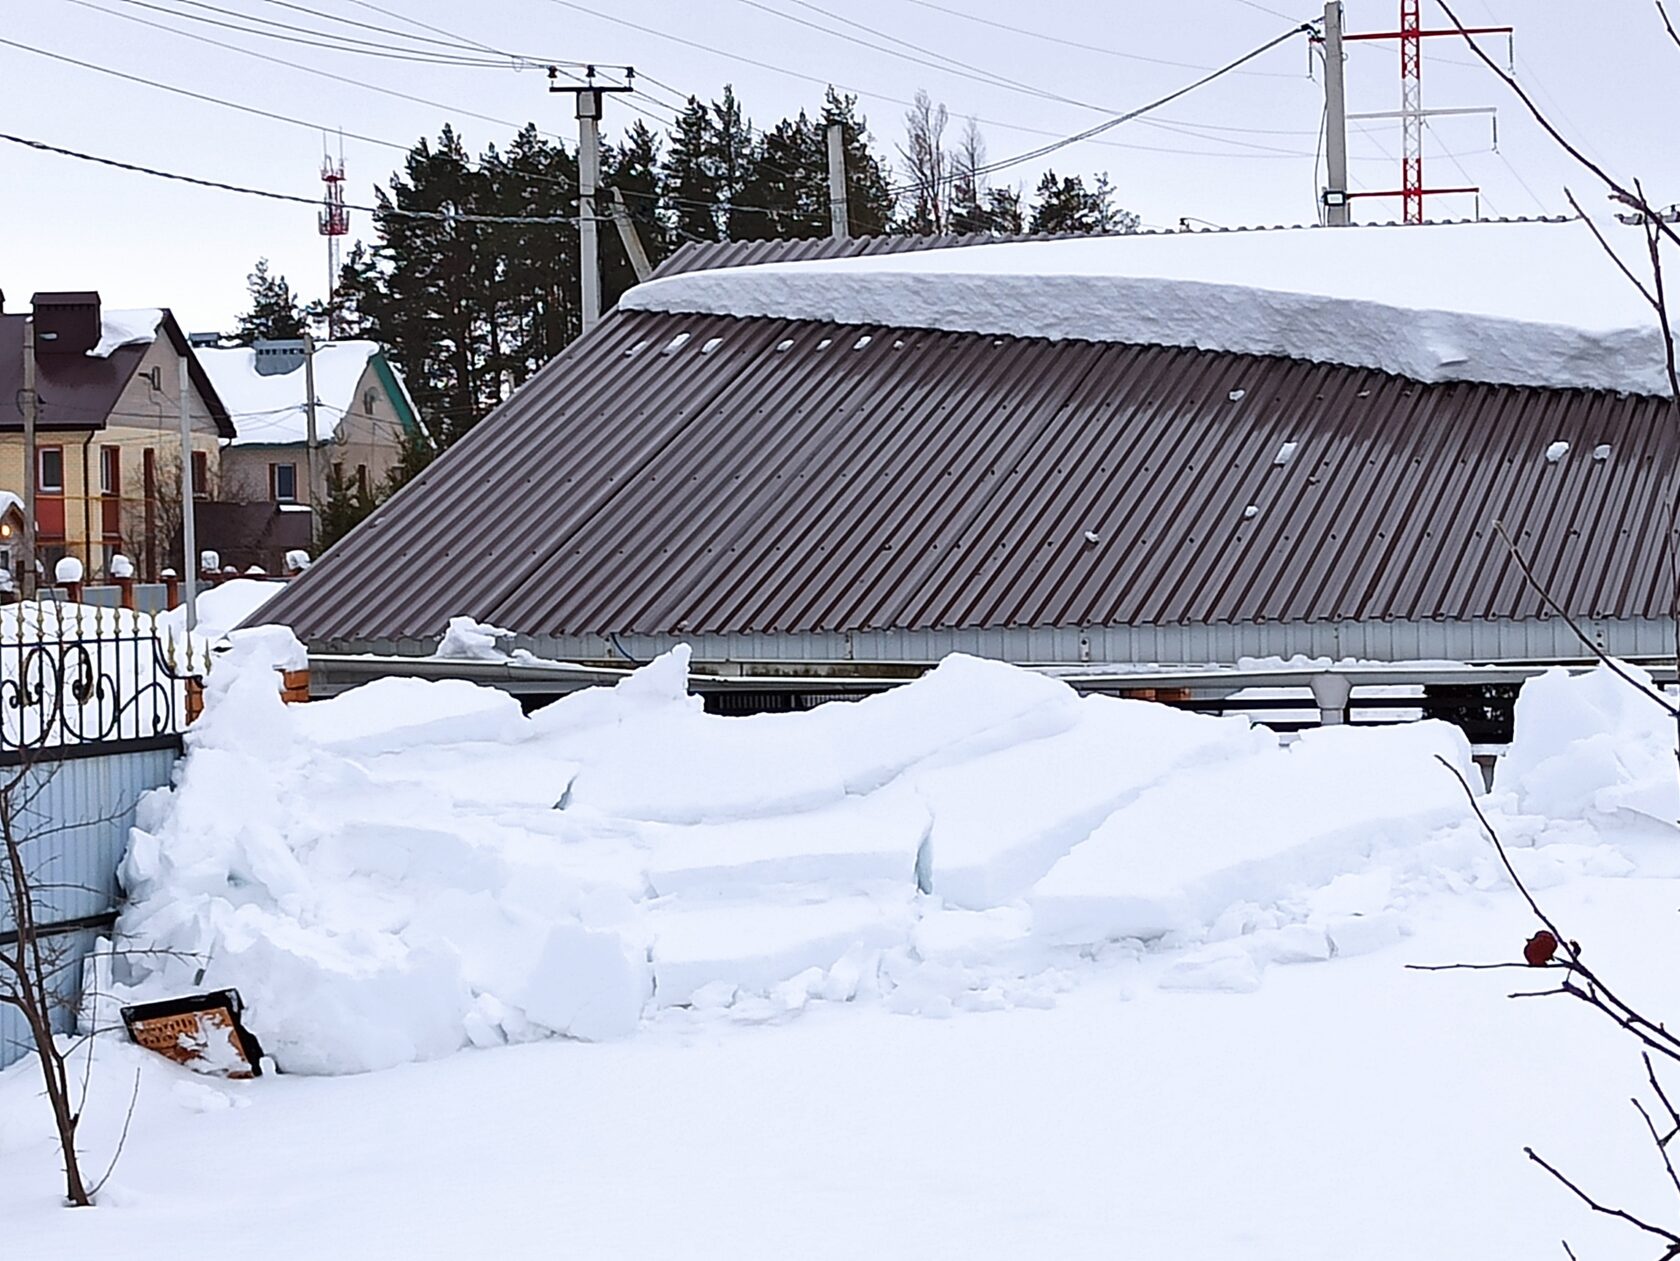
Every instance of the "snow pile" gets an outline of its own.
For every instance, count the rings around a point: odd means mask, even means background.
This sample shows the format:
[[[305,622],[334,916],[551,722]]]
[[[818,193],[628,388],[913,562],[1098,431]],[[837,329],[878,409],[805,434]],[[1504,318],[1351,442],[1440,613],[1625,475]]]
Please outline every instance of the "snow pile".
[[[269,601],[286,588],[283,582],[244,578],[235,578],[200,591],[197,597],[195,635],[211,641],[217,640],[249,619]],[[186,634],[185,604],[157,615],[158,634],[184,642]]]
[[[1660,691],[1646,672],[1633,665],[1620,664],[1625,679],[1605,665],[1580,675],[1557,667],[1525,684],[1516,703],[1514,741],[1498,767],[1495,788],[1513,794],[1518,806],[1528,813],[1601,823],[1620,817],[1650,820],[1680,828],[1680,789],[1677,785],[1675,698]]]
[[[1418,846],[1466,813],[1462,788],[1435,759],[1444,758],[1469,782],[1476,781],[1468,744],[1460,729],[1437,721],[1367,730],[1342,727],[1307,731],[1288,748],[1270,744],[1239,763],[1203,766],[1156,784],[1129,805],[1111,814],[1093,834],[1058,863],[1033,891],[1035,928],[1056,941],[1071,944],[1158,938],[1194,923],[1208,923],[1237,902],[1274,902],[1288,892],[1327,884],[1350,867],[1350,852],[1368,858],[1380,847]]]
[[[124,346],[139,344],[149,344],[155,341],[158,328],[164,317],[163,310],[155,308],[126,310],[101,309],[101,337],[98,343],[86,353],[89,357],[108,358],[113,351]]]
[[[196,353],[215,390],[232,417],[237,434],[235,444],[284,444],[305,442],[307,435],[306,375],[301,355],[292,371],[264,375],[256,371],[256,349],[249,347],[199,349]],[[357,388],[372,356],[380,351],[377,343],[362,339],[317,344],[313,366],[318,413],[317,422],[323,440],[329,437],[344,416],[358,408]]]
[[[502,642],[514,639],[515,633],[466,617],[450,617],[434,655],[438,659],[472,660],[500,662],[509,660],[509,655],[501,646]]]
[[[747,718],[709,716],[687,691],[688,650],[680,648],[610,687],[581,691],[527,717],[510,695],[464,682],[387,679],[305,707],[281,704],[279,674],[303,654],[287,630],[237,630],[213,670],[176,787],[145,799],[121,876],[131,899],[118,928],[130,957],[125,1000],[231,985],[243,992],[250,1025],[284,1069],[321,1074],[368,1070],[484,1045],[562,1034],[591,1040],[625,1035],[672,1006],[751,1022],[787,1014],[811,1002],[876,997],[894,1011],[928,1013],[1052,1003],[1079,949],[1207,946],[1163,984],[1249,989],[1267,964],[1376,949],[1401,931],[1391,906],[1419,879],[1475,866],[1462,792],[1435,755],[1468,769],[1457,731],[1431,724],[1395,731],[1324,731],[1287,750],[1243,720],[1203,717],[1148,703],[1089,697],[1038,673],[958,655],[910,685],[865,700]],[[1348,874],[1373,881],[1365,892],[1314,895]],[[1242,958],[1220,956],[1239,935]]]
[[[1570,221],[1175,233],[1015,243],[702,271],[663,278],[635,287],[620,300],[621,308],[814,320],[894,328],[914,327],[1029,337],[1151,344],[1292,357],[1382,370],[1426,382],[1458,380],[1667,394],[1661,334],[1649,309],[1606,259],[1587,225]]]

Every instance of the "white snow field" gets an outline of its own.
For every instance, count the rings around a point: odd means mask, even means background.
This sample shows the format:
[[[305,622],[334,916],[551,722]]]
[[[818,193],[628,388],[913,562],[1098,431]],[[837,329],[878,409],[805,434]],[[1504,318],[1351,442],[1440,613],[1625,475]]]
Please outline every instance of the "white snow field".
[[[245,1084],[195,1076],[108,1035],[95,1038],[84,1150],[102,1170],[139,1084],[126,1150],[99,1208],[60,1209],[50,1122],[28,1059],[0,1076],[0,1240],[5,1256],[44,1257],[205,1232],[244,1257],[782,1257],[1473,1258],[1563,1255],[1646,1256],[1632,1231],[1587,1212],[1522,1156],[1529,1142],[1634,1208],[1675,1215],[1629,1097],[1643,1074],[1633,1046],[1579,1003],[1505,1000],[1523,973],[1406,971],[1405,963],[1516,959],[1532,927],[1449,766],[1480,787],[1457,729],[1437,724],[1317,731],[1286,747],[1245,722],[1078,694],[1046,676],[960,656],[894,693],[797,714],[725,719],[700,712],[680,649],[611,687],[582,692],[527,717],[507,695],[469,684],[386,680],[309,707],[282,706],[274,667],[297,659],[285,630],[234,631],[174,787],[147,798],[122,873],[131,901],[118,926],[124,957],[119,984],[84,1015],[105,1024],[116,1002],[235,985],[278,1072]],[[1603,971],[1659,1016],[1679,1010],[1680,831],[1670,719],[1612,675],[1557,672],[1524,690],[1516,742],[1482,802],[1532,886]]]
[[[1458,380],[1668,394],[1661,334],[1649,305],[1609,266],[1587,223],[1543,221],[1177,232],[1000,244],[695,271],[646,282],[623,295],[621,308],[827,321],[890,328],[924,328],[1026,337],[1143,343],[1296,358],[1377,369],[1429,382]],[[875,337],[873,354],[890,344]],[[1604,230],[1618,241],[1613,220]]]

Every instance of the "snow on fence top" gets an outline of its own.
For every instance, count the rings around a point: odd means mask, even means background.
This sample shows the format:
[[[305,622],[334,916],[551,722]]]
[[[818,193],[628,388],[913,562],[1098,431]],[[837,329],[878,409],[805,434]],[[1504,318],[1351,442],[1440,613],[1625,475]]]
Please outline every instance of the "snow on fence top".
[[[691,272],[642,284],[620,300],[625,309],[803,319],[1031,337],[1169,345],[1239,353],[1277,355],[1381,370],[1427,382],[1459,380],[1667,395],[1661,339],[1653,314],[1580,221],[1549,221],[1155,234],[1029,242]],[[1613,221],[1606,230],[1637,276],[1647,271],[1638,242]]]

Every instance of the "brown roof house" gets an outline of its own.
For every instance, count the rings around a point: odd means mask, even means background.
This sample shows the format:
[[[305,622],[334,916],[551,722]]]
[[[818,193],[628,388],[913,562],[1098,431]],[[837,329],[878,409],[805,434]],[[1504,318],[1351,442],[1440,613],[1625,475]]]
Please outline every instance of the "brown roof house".
[[[17,533],[22,526],[24,345],[27,314],[33,316],[35,388],[39,399],[36,473],[38,549],[48,573],[58,557],[76,556],[91,577],[103,574],[112,555],[127,553],[147,579],[178,560],[181,515],[180,358],[186,356],[195,492],[202,502],[216,493],[222,444],[234,436],[233,421],[168,309],[107,310],[96,292],[35,293],[29,313],[0,309],[0,497],[8,497],[0,523],[0,565],[10,571],[17,561]]]
[[[1582,648],[1525,578],[1493,528],[1503,521],[1555,598],[1613,653],[1671,653],[1671,593],[1659,525],[1678,448],[1666,398],[1660,331],[1581,223],[1534,221],[1158,234],[931,248],[867,243],[754,247],[751,265],[733,266],[741,247],[692,247],[645,284],[264,609],[321,649],[430,653],[452,614],[494,623],[540,656],[570,660],[642,659],[684,640],[700,662],[833,674],[966,651],[1023,663],[1234,663],[1245,657],[1502,660],[1580,657]]]

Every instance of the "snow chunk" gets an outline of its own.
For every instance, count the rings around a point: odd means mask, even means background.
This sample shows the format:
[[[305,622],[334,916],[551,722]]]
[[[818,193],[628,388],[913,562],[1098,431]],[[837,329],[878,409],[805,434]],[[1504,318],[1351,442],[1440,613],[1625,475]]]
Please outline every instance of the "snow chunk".
[[[379,679],[326,700],[296,709],[298,726],[325,747],[356,754],[390,753],[440,742],[462,743],[474,741],[512,742],[525,738],[528,726],[517,699],[509,693],[462,680],[426,680],[396,677]]]
[[[653,912],[653,960],[659,1006],[686,1005],[700,989],[724,979],[744,990],[761,992],[814,966],[825,970],[853,950],[878,950],[904,940],[912,921],[907,887],[896,897],[864,896],[805,903],[728,904],[691,909],[661,908]]]
[[[1548,464],[1556,464],[1566,457],[1570,449],[1570,444],[1566,441],[1559,440],[1550,444],[1546,449],[1544,458]]]
[[[1456,380],[1668,394],[1661,333],[1650,311],[1606,262],[1587,225],[1569,221],[1286,229],[1070,239],[719,269],[666,277],[637,286],[620,300],[621,308],[940,329],[1039,338],[1142,343],[1290,357],[1381,370],[1427,382]]]
[[[64,585],[79,583],[83,580],[84,568],[80,559],[72,556],[63,556],[55,563],[54,572],[54,579],[57,584]]]
[[[1298,448],[1298,443],[1294,441],[1287,441],[1282,443],[1272,462],[1275,467],[1287,466],[1293,458]]]
[[[999,905],[1025,893],[1055,862],[1089,835],[1102,821],[1172,769],[1195,762],[1256,753],[1275,744],[1274,737],[1238,718],[1215,720],[1147,702],[1092,696],[1077,701],[1068,729],[922,776],[917,787],[934,814],[929,840],[929,890],[955,905],[977,909]]]
[[[101,310],[101,336],[99,342],[87,352],[87,356],[104,359],[120,347],[138,344],[149,344],[155,341],[164,313],[158,307],[127,310]]]
[[[1172,775],[1117,811],[1038,882],[1032,894],[1035,931],[1054,943],[1075,944],[1200,932],[1233,902],[1274,900],[1290,888],[1321,883],[1367,858],[1376,844],[1412,845],[1466,813],[1461,787],[1435,757],[1444,756],[1468,778],[1473,772],[1468,745],[1459,729],[1435,721],[1376,729],[1328,728],[1305,732],[1290,748],[1269,747]]]
[[[449,618],[444,634],[433,656],[438,659],[471,660],[501,662],[509,660],[509,654],[501,647],[502,641],[514,639],[515,633],[463,616]]]
[[[1559,819],[1608,819],[1626,812],[1680,828],[1680,790],[1675,777],[1675,734],[1673,716],[1654,695],[1658,691],[1648,672],[1624,663],[1620,668],[1636,681],[1630,684],[1605,665],[1578,675],[1558,666],[1524,684],[1515,703],[1514,740],[1496,767],[1495,788],[1514,793],[1522,810]]]

